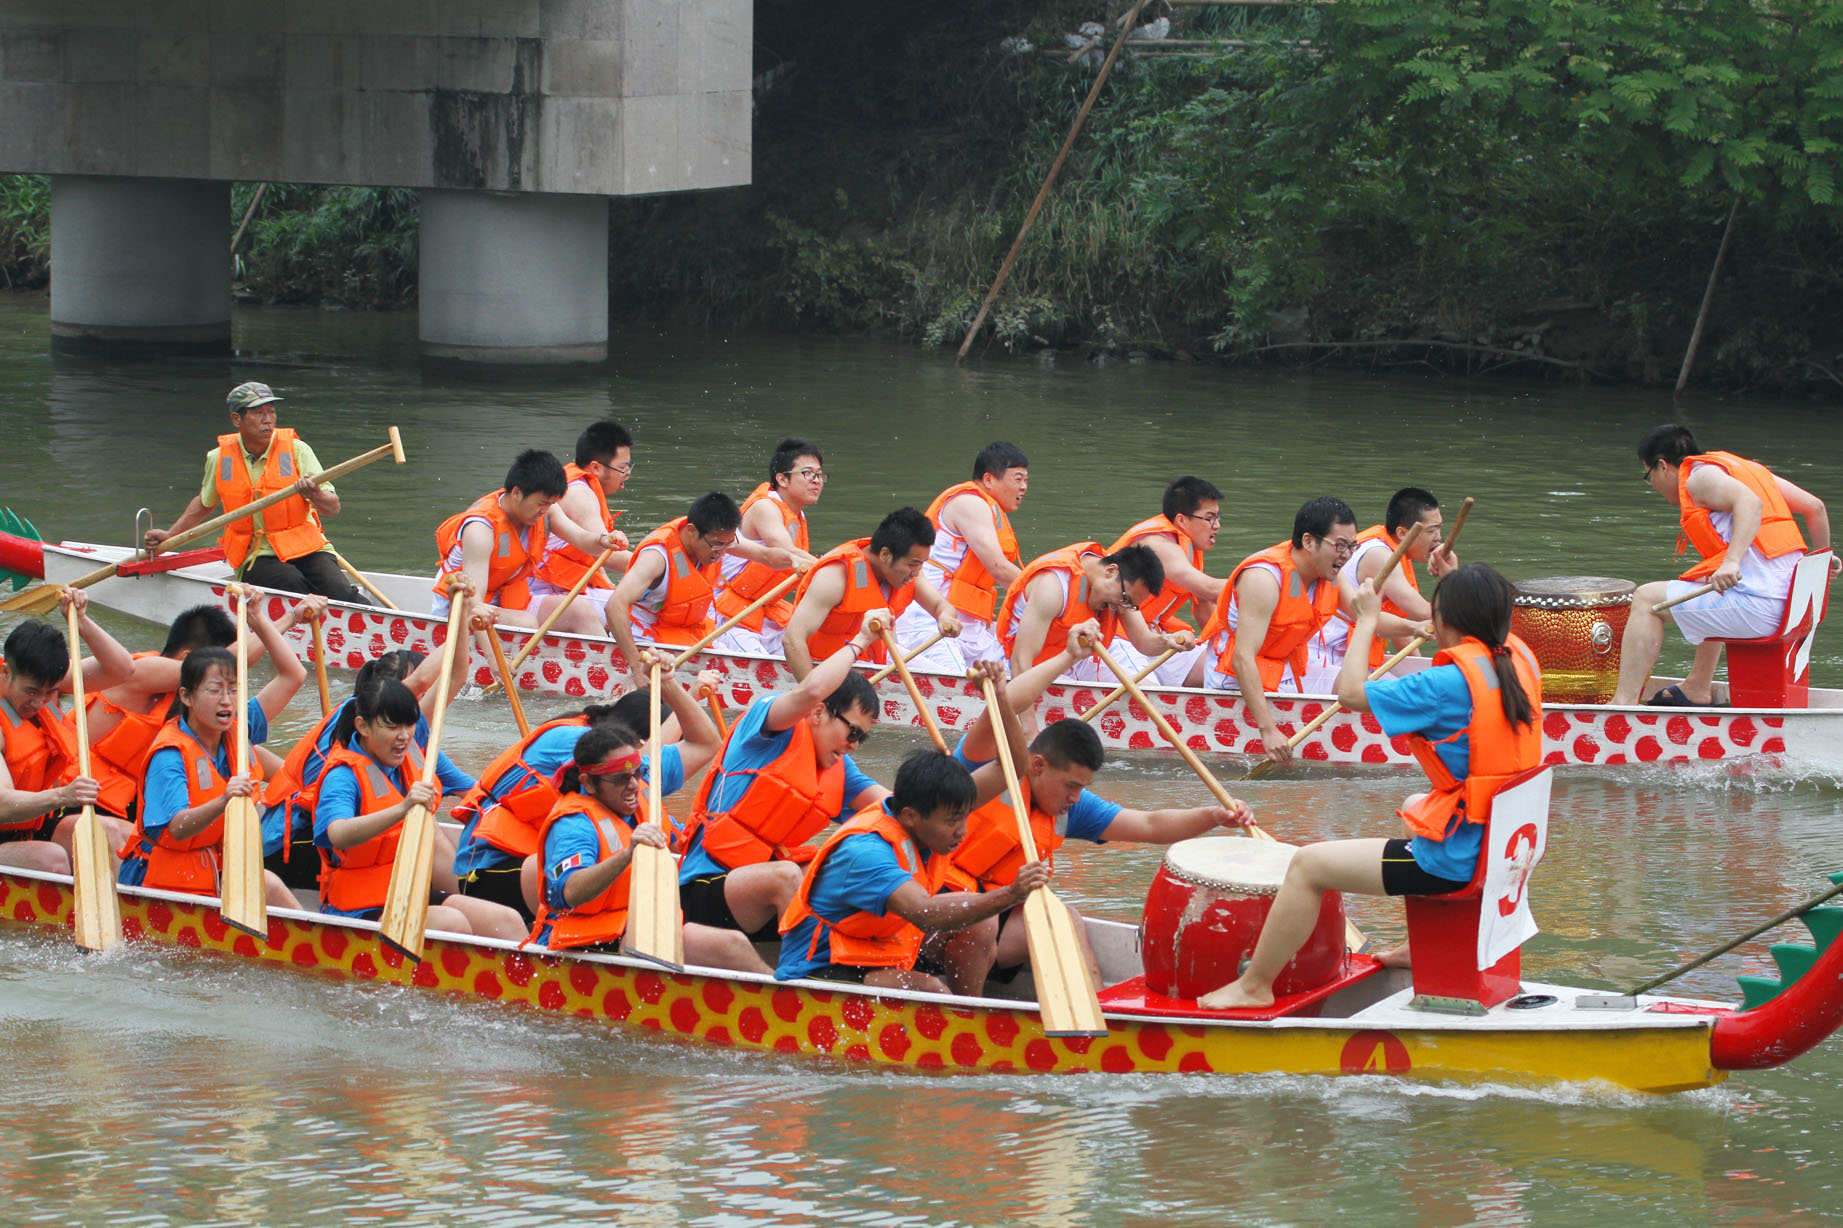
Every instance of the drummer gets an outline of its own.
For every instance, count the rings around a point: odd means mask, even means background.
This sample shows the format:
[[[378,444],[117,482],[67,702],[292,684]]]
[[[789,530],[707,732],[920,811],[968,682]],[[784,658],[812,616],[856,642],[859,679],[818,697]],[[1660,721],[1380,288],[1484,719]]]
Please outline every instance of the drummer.
[[[1211,805],[1183,809],[1137,810],[1104,800],[1088,789],[1106,759],[1102,741],[1093,726],[1077,718],[1052,722],[1036,735],[1018,766],[1038,854],[1053,869],[1055,852],[1068,840],[1170,844],[1223,827],[1241,827],[1253,823],[1253,809],[1237,798],[1232,809]],[[955,889],[991,892],[1008,889],[1024,861],[1015,814],[1008,791],[972,811],[964,838],[952,853],[944,881]],[[990,938],[977,929],[958,936],[947,947],[948,964],[976,991],[995,968],[1004,980],[1013,977],[1029,960],[1027,937],[1016,907],[1004,912]],[[1062,650],[1012,679],[1005,697],[1014,714],[1031,710],[1044,690],[1078,661],[1088,658],[1101,630],[1094,619],[1073,627]],[[997,744],[989,721],[971,727],[953,755],[977,774],[997,756]],[[1093,959],[1083,927],[1076,927],[1092,967]]]
[[[1436,581],[1458,566],[1457,556],[1442,544],[1443,514],[1439,500],[1426,489],[1405,486],[1389,499],[1384,522],[1358,532],[1355,547],[1339,572],[1339,588],[1351,593],[1363,579],[1375,580],[1405,534],[1417,523],[1422,529],[1382,586],[1383,611],[1418,624],[1430,618],[1431,604],[1421,595],[1415,564],[1424,563]],[[1305,690],[1310,693],[1333,692],[1345,653],[1351,618],[1342,608],[1310,643]],[[1370,657],[1371,671],[1383,664],[1387,654],[1383,636],[1372,641]]]
[[[1705,706],[1713,701],[1713,678],[1721,647],[1715,640],[1762,638],[1777,633],[1785,613],[1796,565],[1808,545],[1792,516],[1803,516],[1812,550],[1829,550],[1830,532],[1825,502],[1758,463],[1727,452],[1703,452],[1689,428],[1667,423],[1643,436],[1637,450],[1647,483],[1680,511],[1679,554],[1692,544],[1702,559],[1675,580],[1649,583],[1637,589],[1622,641],[1619,680],[1611,704],[1638,704],[1661,649],[1665,622],[1675,622],[1697,651],[1689,676],[1680,684],[1664,687],[1647,702],[1655,706]],[[1651,607],[1705,584],[1715,590],[1658,614]],[[1843,558],[1831,559],[1831,578],[1843,567]]]
[[[1273,982],[1311,934],[1326,890],[1376,895],[1445,894],[1465,888],[1475,875],[1492,797],[1511,780],[1542,761],[1540,669],[1529,647],[1510,633],[1515,588],[1489,565],[1469,563],[1446,575],[1436,588],[1431,605],[1437,653],[1432,667],[1405,677],[1367,682],[1369,647],[1378,629],[1381,601],[1371,581],[1365,579],[1354,599],[1356,618],[1338,685],[1338,699],[1348,710],[1373,713],[1387,736],[1405,735],[1433,787],[1410,797],[1398,812],[1411,835],[1408,839],[1359,839],[1323,842],[1302,847],[1292,859],[1251,958],[1241,978],[1198,999],[1204,1009],[1260,1008],[1274,1003]],[[1405,944],[1379,957],[1386,966],[1407,967],[1409,954]]]

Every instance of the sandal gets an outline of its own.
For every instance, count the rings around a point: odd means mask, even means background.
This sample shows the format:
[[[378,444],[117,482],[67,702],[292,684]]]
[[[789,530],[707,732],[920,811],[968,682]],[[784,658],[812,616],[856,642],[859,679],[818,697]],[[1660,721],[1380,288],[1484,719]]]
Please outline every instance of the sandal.
[[[1680,685],[1673,684],[1662,688],[1647,701],[1644,706],[1705,708],[1725,706],[1713,702],[1699,703],[1686,696]]]

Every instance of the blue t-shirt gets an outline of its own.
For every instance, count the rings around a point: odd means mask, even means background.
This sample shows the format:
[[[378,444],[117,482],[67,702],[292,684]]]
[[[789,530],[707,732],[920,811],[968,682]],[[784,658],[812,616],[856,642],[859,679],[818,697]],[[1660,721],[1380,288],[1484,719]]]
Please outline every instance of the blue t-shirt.
[[[735,723],[721,763],[722,774],[713,786],[708,808],[712,814],[725,812],[745,795],[755,773],[778,758],[792,740],[792,727],[775,733],[765,728],[766,716],[776,696],[770,695],[756,699]],[[728,870],[702,849],[701,828],[681,861],[681,885],[699,878],[724,874]],[[838,822],[856,813],[851,803],[865,791],[878,783],[859,769],[849,755],[843,755],[845,778],[841,808],[831,821]]]
[[[817,872],[808,900],[814,914],[833,924],[861,912],[884,916],[889,896],[915,876],[902,867],[891,844],[874,831],[848,836],[829,852]],[[799,979],[832,962],[828,930],[820,927],[814,916],[808,916],[783,935],[780,958],[775,974],[778,980]],[[925,868],[932,854],[916,846]],[[891,799],[883,799],[884,813],[892,814]]]
[[[191,807],[185,757],[178,748],[163,747],[149,758],[144,774],[144,798],[140,819],[142,828],[149,841],[157,840],[175,815]],[[268,733],[268,719],[258,700],[252,697],[247,703],[247,725],[252,746],[265,743]],[[124,885],[139,886],[145,881],[147,860],[134,851],[121,864],[117,880]],[[226,778],[232,775],[229,738],[222,739],[214,761],[219,773]],[[190,736],[193,731],[181,717],[180,728]],[[265,833],[270,821],[269,812],[262,815]]]
[[[1098,844],[1105,843],[1107,829],[1123,808],[1098,796],[1088,789],[1084,789],[1073,806],[1062,815],[1056,816],[1057,832],[1066,839],[1079,839]],[[971,771],[976,771],[994,760],[974,762],[965,753],[966,738],[964,734],[952,755]],[[1008,802],[1010,790],[1005,790],[998,796]]]
[[[1472,697],[1460,666],[1448,663],[1405,676],[1365,683],[1365,697],[1386,736],[1418,734],[1436,743],[1436,754],[1456,779],[1464,780],[1469,772],[1469,740],[1464,732],[1472,718]],[[1484,825],[1457,818],[1441,841],[1418,836],[1409,840],[1409,852],[1419,866],[1428,873],[1453,881],[1468,882],[1475,872],[1483,842]]]
[[[518,858],[476,837],[476,831],[481,817],[495,806],[499,798],[523,785],[528,778],[523,770],[515,766],[498,780],[492,782],[477,811],[466,819],[458,843],[453,868],[455,875],[464,878],[477,871],[496,868],[516,863]],[[576,743],[589,731],[587,726],[565,725],[539,733],[527,750],[523,760],[540,776],[553,776],[573,760]]]

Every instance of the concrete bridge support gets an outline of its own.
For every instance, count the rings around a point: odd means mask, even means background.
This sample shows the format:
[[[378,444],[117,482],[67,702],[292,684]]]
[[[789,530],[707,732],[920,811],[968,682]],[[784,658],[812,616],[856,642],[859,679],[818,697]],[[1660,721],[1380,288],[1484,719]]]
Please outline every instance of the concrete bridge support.
[[[425,354],[433,358],[502,363],[601,362],[608,356],[608,203],[606,197],[424,189],[421,194],[419,277],[419,332]]]
[[[157,346],[211,350],[228,350],[231,338],[230,233],[230,183],[221,181],[56,174],[51,179],[51,258],[53,269],[50,322],[53,337],[68,343],[105,346]]]

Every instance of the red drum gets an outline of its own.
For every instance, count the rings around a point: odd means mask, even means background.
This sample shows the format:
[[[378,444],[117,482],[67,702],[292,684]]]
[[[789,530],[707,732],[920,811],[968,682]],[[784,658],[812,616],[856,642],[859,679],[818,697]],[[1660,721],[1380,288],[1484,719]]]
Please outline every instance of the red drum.
[[[1199,837],[1172,845],[1149,890],[1142,921],[1142,952],[1147,988],[1172,999],[1193,1000],[1236,979],[1255,944],[1297,846],[1237,837]],[[1317,988],[1343,972],[1346,960],[1345,919],[1340,892],[1326,892],[1312,935],[1276,978],[1274,992],[1281,996]]]

